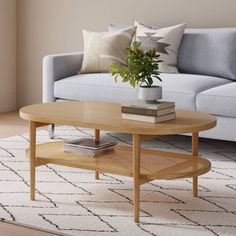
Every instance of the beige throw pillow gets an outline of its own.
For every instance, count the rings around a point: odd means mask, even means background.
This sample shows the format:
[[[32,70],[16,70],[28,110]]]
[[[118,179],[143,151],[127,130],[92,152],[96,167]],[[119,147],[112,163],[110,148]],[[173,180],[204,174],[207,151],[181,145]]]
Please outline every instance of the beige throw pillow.
[[[100,33],[83,30],[84,42],[84,56],[82,66],[80,73],[88,73],[105,72],[109,71],[111,65],[115,62],[122,65],[126,64],[126,56],[127,52],[126,50],[130,45],[132,41],[134,34],[136,30],[136,26],[112,32],[104,32]]]
[[[178,69],[176,68],[178,53],[178,51],[186,25],[185,23],[169,27],[163,28],[155,28],[148,26],[146,26],[138,22],[134,22],[137,27],[136,34],[136,41],[140,41],[142,48],[148,49],[153,47],[157,49],[157,53],[160,54],[160,58],[163,62],[160,65],[160,72],[165,73],[178,73]]]

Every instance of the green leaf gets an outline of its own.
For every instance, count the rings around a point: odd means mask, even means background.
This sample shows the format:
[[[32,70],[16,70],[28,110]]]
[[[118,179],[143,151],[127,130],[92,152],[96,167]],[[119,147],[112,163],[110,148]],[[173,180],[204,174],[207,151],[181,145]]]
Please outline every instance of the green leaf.
[[[162,61],[159,54],[158,55],[155,48],[147,50],[141,48],[141,42],[134,42],[130,47],[126,49],[127,55],[126,53],[127,65],[120,65],[116,63],[113,63],[110,68],[109,73],[114,77],[116,82],[119,75],[122,79],[122,82],[129,82],[132,87],[146,83],[150,87],[153,83],[152,77],[162,81],[158,75],[160,74],[159,69],[159,65]]]

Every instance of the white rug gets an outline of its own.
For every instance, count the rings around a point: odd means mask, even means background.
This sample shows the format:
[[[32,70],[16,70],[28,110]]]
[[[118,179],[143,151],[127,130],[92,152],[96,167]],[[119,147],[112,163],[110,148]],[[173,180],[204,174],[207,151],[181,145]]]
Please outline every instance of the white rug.
[[[236,143],[229,142],[201,139],[200,146],[200,153],[209,159],[212,163],[212,170],[207,174],[199,178],[199,197],[193,199],[191,189],[191,179],[168,181],[155,181],[141,186],[141,215],[139,224],[133,223],[132,186],[132,179],[103,173],[99,181],[95,181],[93,172],[51,165],[37,168],[37,186],[36,202],[29,201],[29,179],[28,162],[23,152],[28,145],[28,134],[0,140],[0,219],[13,221],[63,233],[69,235],[89,236],[110,235],[131,235],[136,236],[143,235],[180,236],[196,235],[200,236],[215,235],[236,235]],[[178,136],[171,136],[145,142],[143,146],[149,148],[159,148],[165,150],[190,152],[191,142],[190,137]],[[57,127],[56,132],[58,137],[70,139],[83,136],[91,136],[93,132],[87,129],[78,129],[71,127]],[[102,135],[107,136],[121,143],[130,145],[132,138],[128,135],[113,133],[103,133]],[[37,142],[49,141],[47,130],[39,130]]]

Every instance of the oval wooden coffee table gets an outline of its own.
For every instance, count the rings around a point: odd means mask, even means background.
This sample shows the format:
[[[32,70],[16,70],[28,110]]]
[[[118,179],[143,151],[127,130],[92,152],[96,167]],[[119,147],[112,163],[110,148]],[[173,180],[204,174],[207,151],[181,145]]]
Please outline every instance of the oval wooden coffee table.
[[[193,178],[193,196],[197,197],[198,176],[208,172],[211,167],[210,161],[198,156],[198,132],[213,128],[216,124],[216,119],[212,116],[204,113],[179,110],[176,111],[176,119],[171,121],[155,124],[136,121],[125,120],[121,118],[121,107],[119,104],[95,102],[55,102],[53,103],[37,104],[24,107],[20,111],[20,117],[29,121],[30,133],[30,146],[26,153],[30,160],[30,192],[31,200],[35,200],[35,170],[37,166],[45,165],[49,163],[96,171],[95,177],[99,179],[99,172],[103,172],[126,176],[133,177],[134,207],[134,218],[135,222],[139,222],[140,185],[158,179],[173,179],[191,177]],[[114,152],[105,154],[95,158],[84,157],[79,154],[71,153],[66,153],[62,151],[63,141],[36,145],[36,128],[50,124],[67,125],[89,128],[95,129],[95,139],[99,141],[100,135],[100,130],[119,132],[132,134],[133,138],[133,143],[132,147],[117,145]],[[185,133],[192,133],[192,154],[187,154],[145,149],[140,148],[141,141],[155,136],[177,134],[183,134]]]

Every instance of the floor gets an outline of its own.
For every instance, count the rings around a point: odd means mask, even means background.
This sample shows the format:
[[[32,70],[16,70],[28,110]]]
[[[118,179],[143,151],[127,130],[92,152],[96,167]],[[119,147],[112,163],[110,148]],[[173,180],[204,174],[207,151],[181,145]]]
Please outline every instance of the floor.
[[[10,223],[4,222],[0,222],[0,236],[55,236],[59,234],[54,234],[39,230],[33,229],[26,227],[17,225]]]
[[[4,113],[0,113],[0,138],[2,138],[17,135],[15,134],[20,134],[28,132],[28,122],[24,120],[19,117],[19,111],[11,111],[13,112]]]
[[[28,132],[28,122],[23,120],[19,117],[19,111],[12,111],[14,112],[2,113],[0,115],[0,139],[6,137],[13,136],[18,134],[22,134]],[[0,236],[10,236],[14,235],[21,236],[29,236],[27,235],[34,236],[48,236],[59,235],[46,232],[39,230],[32,229],[22,226],[12,224],[5,222],[0,222]]]

